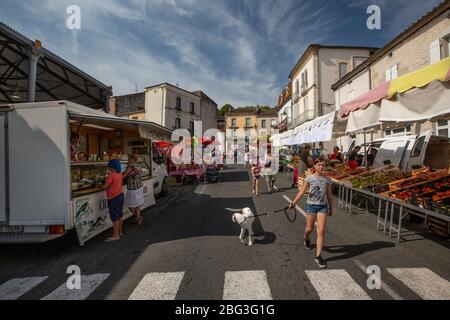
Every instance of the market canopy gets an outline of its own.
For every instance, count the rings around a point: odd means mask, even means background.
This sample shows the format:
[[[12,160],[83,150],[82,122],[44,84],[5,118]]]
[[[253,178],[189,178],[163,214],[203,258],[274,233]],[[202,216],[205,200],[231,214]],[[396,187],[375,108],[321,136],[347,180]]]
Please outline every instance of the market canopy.
[[[345,127],[348,119],[342,119],[339,117],[337,112],[332,112],[328,114],[307,122],[299,126],[292,130],[290,130],[272,137],[273,144],[276,146],[285,146],[305,144],[317,142],[330,141],[335,133],[339,135],[345,134]]]
[[[408,122],[432,120],[437,117],[441,117],[450,114],[450,81],[444,82],[435,81],[424,87],[414,89],[407,92],[398,94],[393,100],[382,100],[379,116],[379,121],[384,122],[392,121],[399,122]]]
[[[434,81],[439,81],[444,82],[450,80],[450,57],[449,57],[436,63],[416,71],[386,82],[355,99],[342,105],[340,109],[340,117],[347,117],[350,113],[360,109],[366,109],[370,104],[378,102],[383,99],[390,99],[396,95],[406,92],[414,88],[421,88],[429,84]]]
[[[71,119],[76,121],[83,125],[99,125],[106,129],[112,129],[116,128],[132,130],[138,130],[141,137],[156,140],[156,139],[161,140],[167,139],[171,135],[172,131],[169,129],[152,122],[135,120],[130,120],[125,118],[121,118],[104,112],[66,101],[61,101],[59,102],[49,102],[63,106],[65,105],[69,114]],[[41,102],[43,104],[48,104],[49,103]]]
[[[29,85],[29,74],[30,54],[36,51],[37,64],[36,75],[35,102],[67,100],[96,109],[107,109],[109,98],[112,94],[111,88],[97,80],[47,49],[41,46],[40,41],[33,41],[4,24],[0,22],[0,103],[18,103],[27,102]]]

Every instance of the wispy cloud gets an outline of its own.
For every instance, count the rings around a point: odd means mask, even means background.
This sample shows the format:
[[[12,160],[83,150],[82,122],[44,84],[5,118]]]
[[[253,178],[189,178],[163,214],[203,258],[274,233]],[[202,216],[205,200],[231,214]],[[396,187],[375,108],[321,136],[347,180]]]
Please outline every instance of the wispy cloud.
[[[0,5],[0,19],[31,38],[40,38],[46,47],[105,83],[113,86],[116,95],[134,92],[136,82],[141,90],[145,87],[160,82],[177,82],[188,90],[203,90],[219,104],[230,103],[236,106],[260,104],[274,105],[281,90],[287,83],[288,74],[305,48],[311,43],[350,44],[358,34],[365,41],[358,45],[382,45],[388,38],[387,34],[392,37],[439,2],[438,0],[421,1],[417,0],[375,0],[367,1],[363,0],[346,2],[347,6],[333,0],[309,1],[287,0],[121,0],[29,0],[25,1],[1,0]],[[387,31],[375,39],[364,37],[364,24],[359,22],[357,28],[354,13],[359,12],[364,20],[364,7],[370,3],[379,3],[383,10],[389,13],[383,17]],[[65,25],[67,5],[80,5],[82,16],[82,29],[78,31],[68,30]]]

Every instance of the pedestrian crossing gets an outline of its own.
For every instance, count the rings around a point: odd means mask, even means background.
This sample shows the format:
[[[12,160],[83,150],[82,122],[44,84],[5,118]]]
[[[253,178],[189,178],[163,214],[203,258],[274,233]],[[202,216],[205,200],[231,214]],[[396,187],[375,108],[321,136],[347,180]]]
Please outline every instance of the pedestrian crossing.
[[[323,270],[305,270],[307,280],[315,292],[318,298],[322,300],[371,300],[371,290],[367,288],[365,281],[361,281],[361,276],[355,277],[344,269],[327,269]],[[223,288],[218,288],[222,293],[222,300],[262,300],[283,299],[272,295],[269,278],[264,270],[249,270],[245,271],[225,271],[223,275]],[[435,299],[450,300],[450,282],[427,268],[386,268],[387,274],[398,282],[393,284],[397,287],[402,286],[407,288],[413,293],[424,300]],[[186,272],[152,272],[144,275],[130,292],[127,300],[175,300],[185,278]],[[111,274],[107,273],[94,274],[81,276],[79,289],[71,289],[67,282],[62,283],[55,289],[40,299],[45,300],[86,300],[103,284],[110,278]],[[49,280],[48,276],[40,277],[14,278],[0,284],[0,300],[15,300],[21,298]],[[386,295],[394,299],[411,299],[411,293],[406,297],[397,294],[394,296],[386,291]],[[197,285],[190,280],[185,281],[185,285]],[[37,292],[43,292],[42,287]]]

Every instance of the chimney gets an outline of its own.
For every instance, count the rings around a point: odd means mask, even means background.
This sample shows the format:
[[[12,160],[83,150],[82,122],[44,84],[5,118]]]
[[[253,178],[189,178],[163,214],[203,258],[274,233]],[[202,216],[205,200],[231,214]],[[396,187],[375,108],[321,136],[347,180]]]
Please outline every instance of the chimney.
[[[109,102],[109,113],[112,115],[116,115],[116,98],[114,97],[110,97]]]

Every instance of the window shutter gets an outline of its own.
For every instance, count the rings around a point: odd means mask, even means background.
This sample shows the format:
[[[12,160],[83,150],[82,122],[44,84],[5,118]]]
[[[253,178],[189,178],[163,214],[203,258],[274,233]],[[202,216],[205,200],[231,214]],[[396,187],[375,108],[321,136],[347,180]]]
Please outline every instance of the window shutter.
[[[390,69],[391,68],[387,69],[385,74],[386,78],[386,81],[390,81],[391,80],[391,76]]]
[[[398,77],[398,73],[397,68],[398,70],[398,64],[397,64],[391,67],[391,80],[396,79]]]
[[[439,39],[432,42],[429,47],[430,57],[430,64],[433,64],[441,60],[440,43]]]

